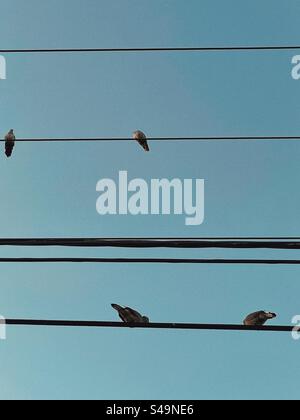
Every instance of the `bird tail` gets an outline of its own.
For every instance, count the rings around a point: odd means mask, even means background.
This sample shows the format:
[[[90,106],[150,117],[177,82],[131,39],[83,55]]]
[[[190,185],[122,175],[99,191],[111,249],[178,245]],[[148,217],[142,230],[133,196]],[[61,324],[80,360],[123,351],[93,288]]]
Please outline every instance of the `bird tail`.
[[[111,305],[113,308],[114,309],[119,312],[120,311],[124,309],[119,305],[115,304],[111,304]]]
[[[14,144],[10,142],[7,142],[5,146],[5,153],[8,158],[12,156],[12,153],[14,148]]]
[[[144,142],[143,147],[146,152],[150,152],[150,149],[147,143],[145,143]]]

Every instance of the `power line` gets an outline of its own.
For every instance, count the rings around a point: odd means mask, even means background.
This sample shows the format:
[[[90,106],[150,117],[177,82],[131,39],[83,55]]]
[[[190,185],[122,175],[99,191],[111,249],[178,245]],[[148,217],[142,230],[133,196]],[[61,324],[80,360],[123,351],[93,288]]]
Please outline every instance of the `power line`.
[[[105,240],[117,240],[122,241],[126,240],[135,241],[176,241],[174,242],[183,241],[235,241],[233,242],[240,241],[289,241],[289,242],[294,241],[300,241],[300,236],[243,236],[239,237],[227,236],[213,237],[206,237],[134,237],[126,238],[122,237],[108,238],[99,238]]]
[[[19,264],[17,263],[32,264],[34,263],[41,264],[79,263],[96,264],[179,264],[197,264],[234,265],[300,265],[300,260],[290,259],[195,259],[173,258],[75,258],[70,257],[66,258],[0,258],[0,263],[8,263]]]
[[[11,239],[0,239],[0,246],[18,246],[45,247],[52,246],[75,247],[103,247],[126,248],[170,248],[193,249],[213,248],[228,249],[273,249],[300,250],[300,241],[294,239],[286,241],[276,240],[226,240],[216,240],[213,238],[205,240],[197,238],[195,239],[176,238],[172,239],[160,239],[154,238],[150,239],[140,238],[78,238],[35,238]]]
[[[284,141],[282,140],[291,141],[296,141],[300,140],[300,136],[219,136],[210,136],[206,137],[202,136],[194,137],[177,137],[156,137],[148,138],[149,141],[154,142],[194,142],[217,141],[215,142],[224,141]],[[133,142],[133,138],[123,137],[104,137],[82,138],[77,138],[26,138],[16,139],[20,143],[31,142],[36,143],[40,142],[42,143],[46,142],[50,143],[73,142]],[[2,139],[0,141],[4,142],[6,140]]]
[[[217,324],[203,324],[181,323],[161,323],[139,324],[128,324],[117,322],[93,321],[74,321],[52,320],[37,320],[15,319],[8,319],[4,322],[8,325],[17,326],[34,326],[57,327],[74,327],[97,328],[128,328],[151,329],[171,329],[194,330],[214,330],[237,331],[254,331],[277,332],[292,332],[295,327],[289,326],[253,326]]]
[[[156,53],[161,52],[219,52],[230,51],[234,52],[239,51],[266,51],[299,50],[300,46],[298,45],[262,45],[260,46],[219,46],[197,47],[167,47],[121,48],[54,48],[32,49],[0,49],[0,53],[6,54],[11,53],[33,53],[31,54],[40,53],[101,53],[129,53],[133,52],[137,53],[152,52]]]

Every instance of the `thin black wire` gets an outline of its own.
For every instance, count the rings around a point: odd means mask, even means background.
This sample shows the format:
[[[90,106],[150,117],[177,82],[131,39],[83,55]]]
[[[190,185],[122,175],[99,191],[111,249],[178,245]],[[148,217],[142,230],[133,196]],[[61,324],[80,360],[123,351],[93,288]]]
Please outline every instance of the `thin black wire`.
[[[300,136],[231,136],[211,137],[207,137],[200,136],[196,137],[156,137],[148,138],[149,141],[154,142],[194,142],[217,141],[280,141],[284,140],[289,141],[296,141],[300,140]],[[132,138],[124,137],[116,138],[118,137],[95,137],[93,138],[29,138],[17,139],[17,141],[21,143],[26,142],[31,142],[35,143],[42,142],[54,143],[61,142],[128,142],[128,141],[132,142],[134,140]],[[0,141],[4,142],[6,140],[2,139]]]
[[[258,240],[217,240],[212,238],[208,240],[198,239],[160,239],[154,238],[150,239],[140,238],[116,238],[118,239],[110,238],[45,238],[4,239],[0,239],[0,246],[16,246],[47,247],[52,246],[75,247],[90,247],[135,248],[170,248],[193,249],[215,248],[226,249],[257,249],[300,250],[300,240],[277,241],[275,240],[270,241]]]
[[[79,264],[77,263],[100,264],[199,264],[232,265],[300,265],[300,260],[282,259],[200,259],[156,258],[75,258],[69,257],[67,258],[0,258],[0,264],[7,263],[19,264],[17,263],[31,264],[35,263],[40,264],[49,264],[72,263]]]
[[[276,45],[272,46],[268,45],[263,46],[236,46],[192,47],[159,47],[137,48],[54,48],[32,49],[0,49],[0,53],[49,53],[100,53],[98,52],[107,53],[127,53],[134,52],[138,53],[147,52],[202,52],[243,51],[269,51],[292,50],[300,50],[300,45],[284,45],[280,46]]]
[[[193,330],[213,330],[236,331],[254,331],[277,332],[292,332],[295,327],[289,326],[253,326],[217,324],[203,324],[181,323],[160,323],[138,324],[128,324],[116,322],[94,321],[74,321],[52,320],[37,320],[15,319],[8,319],[4,322],[8,325],[17,326],[35,326],[58,327],[74,327],[97,328],[128,328],[151,329],[170,329]]]
[[[100,238],[106,240],[119,240],[121,241],[126,240],[139,241],[141,240],[150,241],[154,240],[159,241],[219,241],[300,241],[300,236],[246,236],[242,237],[224,236],[218,237],[139,237],[123,238],[119,237],[113,238]]]

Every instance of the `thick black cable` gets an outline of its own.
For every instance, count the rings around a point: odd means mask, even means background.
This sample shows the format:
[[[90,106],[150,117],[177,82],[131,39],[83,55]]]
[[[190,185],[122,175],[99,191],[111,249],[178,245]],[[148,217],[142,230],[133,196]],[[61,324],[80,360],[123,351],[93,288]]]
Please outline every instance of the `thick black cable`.
[[[197,264],[234,265],[300,265],[300,260],[282,259],[188,259],[180,258],[182,259],[174,258],[73,258],[67,257],[69,258],[0,258],[0,264],[6,263],[17,264],[21,263],[28,264],[58,264],[65,263],[100,264],[179,264]]]
[[[273,249],[300,250],[300,241],[294,240],[285,241],[267,240],[216,240],[212,238],[211,240],[195,239],[160,239],[154,238],[150,239],[138,238],[86,238],[31,238],[15,239],[11,238],[7,239],[2,238],[0,241],[0,246],[18,246],[45,247],[52,246],[75,247],[102,247],[125,248],[170,248],[193,249],[213,248],[228,249]]]
[[[212,330],[235,331],[254,331],[277,332],[292,332],[295,327],[289,326],[252,326],[217,324],[174,323],[161,323],[139,324],[128,324],[116,322],[94,321],[74,321],[52,320],[37,320],[15,319],[8,319],[5,321],[6,325],[19,326],[30,326],[53,327],[74,327],[97,328],[128,328],[151,329],[171,329],[194,330]]]

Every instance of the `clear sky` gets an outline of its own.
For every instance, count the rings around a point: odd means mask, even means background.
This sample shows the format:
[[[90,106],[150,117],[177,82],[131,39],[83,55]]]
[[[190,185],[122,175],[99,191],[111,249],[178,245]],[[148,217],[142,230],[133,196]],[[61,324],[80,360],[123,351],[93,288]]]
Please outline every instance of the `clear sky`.
[[[227,236],[300,235],[299,142],[282,141],[277,143],[153,143],[150,154],[144,153],[135,143],[87,144],[17,144],[13,158],[9,161],[2,154],[0,168],[1,208],[0,237]],[[300,82],[291,78],[291,59],[298,51],[268,52],[132,54],[7,55],[7,81],[0,80],[0,122],[3,135],[13,127],[18,137],[130,136],[133,130],[142,128],[149,136],[300,135]],[[168,331],[54,329],[8,328],[8,340],[0,343],[0,399],[300,399],[300,342],[294,342],[289,334]],[[135,307],[156,322],[193,322],[240,323],[249,312],[263,309],[278,312],[276,323],[289,325],[293,316],[300,313],[299,294],[299,267],[233,266],[139,266],[1,265],[0,313],[6,317],[99,320],[118,320],[110,305],[114,302]],[[299,44],[299,24],[300,4],[298,0],[150,0],[1,0],[0,33],[1,48],[135,47],[288,44]],[[116,178],[119,170],[128,170],[130,178],[204,178],[206,182],[206,219],[201,227],[185,227],[182,217],[100,217],[96,212],[96,182],[102,178]],[[3,249],[0,256],[101,256],[240,257],[300,257],[298,252],[135,250]]]

